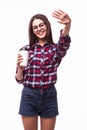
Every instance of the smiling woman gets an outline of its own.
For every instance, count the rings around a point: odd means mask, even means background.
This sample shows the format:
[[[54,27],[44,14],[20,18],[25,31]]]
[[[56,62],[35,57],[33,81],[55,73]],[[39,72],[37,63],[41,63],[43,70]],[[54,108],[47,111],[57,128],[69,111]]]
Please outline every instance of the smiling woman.
[[[57,92],[55,86],[55,84],[57,80],[57,69],[62,59],[66,54],[66,53],[69,48],[71,40],[69,34],[71,22],[69,15],[64,12],[60,10],[56,10],[58,11],[53,12],[52,16],[60,20],[63,25],[64,23],[64,28],[60,31],[60,35],[58,43],[54,43],[53,41],[51,27],[50,23],[48,19],[45,15],[41,14],[37,14],[32,17],[29,24],[29,45],[25,46],[20,50],[29,50],[28,62],[26,67],[21,67],[20,64],[23,60],[22,55],[18,55],[17,62],[17,69],[15,78],[18,83],[22,83],[24,85],[20,104],[19,114],[21,114],[24,127],[24,130],[38,130],[38,116],[40,116],[41,124],[41,130],[54,130],[55,126],[56,117],[59,113],[58,109]]]
[[[27,44],[29,45],[26,48],[30,47],[28,36],[28,31],[29,19],[34,15],[39,13],[44,14],[50,19],[53,35],[54,42],[57,43],[60,35],[60,31],[64,26],[61,24],[57,23],[58,19],[52,17],[52,13],[55,9],[59,9],[65,10],[66,13],[70,14],[72,21],[71,28],[69,34],[72,38],[72,43],[67,53],[62,62],[58,68],[58,81],[55,86],[57,90],[58,96],[59,115],[56,121],[55,130],[87,130],[87,60],[86,62],[87,56],[87,44],[86,40],[87,34],[83,32],[87,27],[87,21],[86,17],[87,7],[87,0],[75,0],[77,1],[71,0],[57,0],[30,0],[32,1],[26,0],[0,0],[0,123],[0,130],[23,130],[23,126],[18,114],[21,92],[23,88],[22,84],[17,84],[14,79],[18,51],[18,49]],[[31,81],[32,77],[34,82],[35,79],[36,84],[42,84],[41,79],[48,81],[48,73],[46,73],[47,69],[51,72],[51,67],[56,66],[54,61],[56,61],[56,47],[52,52],[49,48],[49,44],[45,44],[43,47],[39,45],[36,45],[35,48],[38,46],[38,55],[36,52],[37,49],[35,49],[31,48],[29,52],[28,63],[28,70],[23,71],[24,75],[28,81],[25,80],[26,83]],[[32,119],[30,124],[34,126]],[[41,130],[39,124],[38,126],[38,130]],[[36,77],[39,80],[36,83]],[[48,121],[44,119],[46,124]],[[44,130],[45,124],[44,126],[43,126],[41,125]],[[40,124],[44,121],[40,121],[42,122],[39,122]],[[45,130],[48,130],[47,127]],[[36,85],[32,82],[32,84]],[[33,119],[36,120],[36,118]],[[31,45],[33,48],[32,44]],[[56,67],[55,70],[56,72]],[[25,106],[26,109],[26,105]]]

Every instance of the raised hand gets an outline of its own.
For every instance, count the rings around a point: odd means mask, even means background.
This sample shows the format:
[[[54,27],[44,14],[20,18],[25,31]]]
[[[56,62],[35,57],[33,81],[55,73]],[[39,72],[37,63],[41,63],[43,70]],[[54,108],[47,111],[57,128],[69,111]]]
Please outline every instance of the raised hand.
[[[53,17],[58,19],[58,23],[60,23],[66,25],[70,24],[71,23],[71,19],[70,19],[69,15],[61,10],[57,10],[53,12],[52,15]]]

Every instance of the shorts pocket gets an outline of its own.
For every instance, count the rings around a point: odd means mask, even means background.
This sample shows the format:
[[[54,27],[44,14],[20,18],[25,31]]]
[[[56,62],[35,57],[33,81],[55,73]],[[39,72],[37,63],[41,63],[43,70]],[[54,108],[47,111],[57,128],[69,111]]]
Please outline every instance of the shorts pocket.
[[[55,87],[51,88],[53,89],[49,89],[47,96],[48,97],[53,97],[57,95],[57,91]]]
[[[34,94],[34,90],[30,88],[26,87],[24,87],[22,91],[22,96],[27,97],[32,97]]]

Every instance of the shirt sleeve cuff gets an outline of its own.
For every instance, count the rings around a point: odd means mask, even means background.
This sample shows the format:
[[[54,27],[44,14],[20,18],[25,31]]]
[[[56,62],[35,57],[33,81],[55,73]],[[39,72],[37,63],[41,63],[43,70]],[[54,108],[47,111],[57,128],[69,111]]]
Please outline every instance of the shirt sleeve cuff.
[[[16,82],[20,84],[23,83],[23,80],[19,80],[15,77]]]
[[[69,45],[71,41],[71,36],[70,38],[69,34],[65,36],[62,34],[62,29],[60,32],[60,38],[59,39],[61,44],[62,42],[63,46]]]

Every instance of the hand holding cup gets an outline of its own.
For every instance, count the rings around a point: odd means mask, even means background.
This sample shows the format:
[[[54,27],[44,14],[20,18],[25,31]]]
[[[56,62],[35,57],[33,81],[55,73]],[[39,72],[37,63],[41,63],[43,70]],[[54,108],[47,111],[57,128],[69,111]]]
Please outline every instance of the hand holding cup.
[[[28,58],[28,54],[29,54],[27,50],[20,50],[18,56],[17,63],[18,67],[26,67],[27,66]]]

